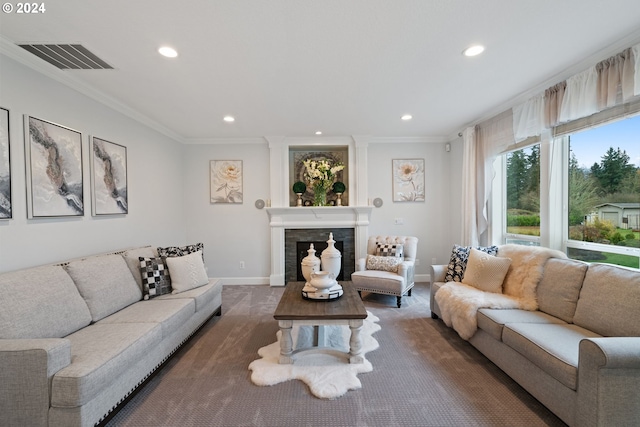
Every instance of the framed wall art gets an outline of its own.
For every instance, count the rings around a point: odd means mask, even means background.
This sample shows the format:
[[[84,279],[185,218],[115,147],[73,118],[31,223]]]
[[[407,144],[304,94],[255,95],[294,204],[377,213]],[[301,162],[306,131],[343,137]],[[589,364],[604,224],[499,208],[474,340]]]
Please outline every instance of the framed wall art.
[[[84,216],[82,149],[82,134],[69,128],[40,119],[25,115],[25,142],[27,190],[27,204],[28,218]]]
[[[215,204],[243,204],[243,165],[242,160],[210,160],[210,203]]]
[[[425,194],[424,159],[392,159],[393,186],[393,202],[425,202]]]
[[[10,146],[9,117],[9,110],[0,107],[0,220],[12,218],[11,181]]]
[[[127,151],[126,147],[95,137],[90,137],[91,161],[92,216],[107,215],[128,214],[127,157]]]

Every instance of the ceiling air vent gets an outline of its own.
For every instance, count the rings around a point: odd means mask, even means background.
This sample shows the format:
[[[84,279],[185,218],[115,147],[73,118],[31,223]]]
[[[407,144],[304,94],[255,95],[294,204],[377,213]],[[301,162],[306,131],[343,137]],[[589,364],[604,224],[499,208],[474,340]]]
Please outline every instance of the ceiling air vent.
[[[60,69],[112,69],[114,68],[81,45],[77,44],[20,44],[19,46]]]

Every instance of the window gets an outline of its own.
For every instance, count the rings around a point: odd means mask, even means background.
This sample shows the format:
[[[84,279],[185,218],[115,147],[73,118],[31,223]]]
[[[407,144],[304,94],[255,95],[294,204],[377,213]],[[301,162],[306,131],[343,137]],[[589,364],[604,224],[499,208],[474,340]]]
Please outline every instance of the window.
[[[629,250],[640,248],[640,115],[578,132],[569,135],[568,177],[567,253],[571,258],[615,264],[638,268],[640,263],[637,251]]]
[[[507,153],[506,158],[506,221],[507,243],[527,243],[532,242],[531,236],[540,236],[540,143],[529,147]]]
[[[577,121],[563,124],[554,129],[555,137],[548,134],[532,141],[525,141],[515,150],[498,157],[495,162],[496,178],[493,182],[492,192],[490,241],[495,242],[545,246],[564,251],[569,257],[589,262],[598,262],[640,268],[640,114],[640,101],[586,117]]]

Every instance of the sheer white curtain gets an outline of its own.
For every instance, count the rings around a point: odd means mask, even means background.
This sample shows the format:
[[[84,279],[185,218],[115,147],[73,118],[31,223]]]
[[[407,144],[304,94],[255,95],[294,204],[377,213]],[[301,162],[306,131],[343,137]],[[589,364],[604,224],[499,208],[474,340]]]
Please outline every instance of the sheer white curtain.
[[[491,186],[495,173],[493,169],[493,163],[497,155],[506,150],[509,144],[514,144],[513,119],[513,113],[510,109],[480,124],[475,129],[467,128],[463,133],[463,205],[462,244],[475,246],[488,244],[488,203],[491,192]]]
[[[460,244],[466,246],[478,246],[478,238],[476,216],[477,181],[476,168],[476,132],[475,127],[468,127],[463,132],[463,151],[462,174],[462,199],[461,203],[462,213],[462,220]]]
[[[632,47],[632,51],[634,56],[635,62],[634,66],[635,70],[634,77],[634,95],[640,95],[640,43]]]
[[[540,135],[545,128],[544,117],[544,94],[540,94],[531,98],[525,102],[513,108],[513,129],[515,141],[520,142],[532,136]]]
[[[581,73],[573,76],[567,79],[565,92],[560,111],[559,122],[565,122],[588,116],[598,111],[598,99],[597,95],[598,85],[598,74],[594,66]]]

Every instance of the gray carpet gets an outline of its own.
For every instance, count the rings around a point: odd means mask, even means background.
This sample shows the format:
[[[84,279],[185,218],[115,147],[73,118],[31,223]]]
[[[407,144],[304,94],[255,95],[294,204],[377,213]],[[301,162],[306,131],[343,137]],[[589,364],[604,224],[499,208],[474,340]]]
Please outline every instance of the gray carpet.
[[[379,318],[382,329],[374,335],[380,344],[380,348],[366,355],[373,365],[374,372],[359,374],[363,387],[335,400],[321,400],[310,394],[305,384],[295,380],[269,387],[252,385],[247,367],[257,357],[257,349],[276,340],[277,323],[272,316],[283,289],[266,286],[225,286],[223,292],[223,315],[207,323],[145,387],[110,421],[107,426],[283,426],[350,426],[565,426],[559,419],[441,321],[430,319],[428,284],[417,284],[411,297],[404,297],[402,307],[397,309],[394,296],[363,294],[366,308]]]

